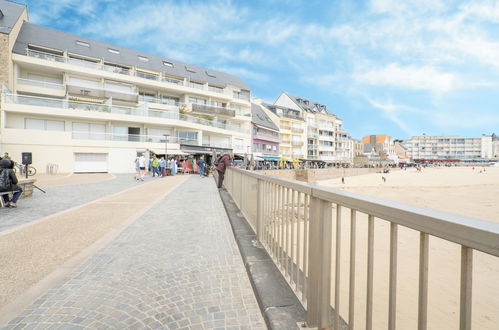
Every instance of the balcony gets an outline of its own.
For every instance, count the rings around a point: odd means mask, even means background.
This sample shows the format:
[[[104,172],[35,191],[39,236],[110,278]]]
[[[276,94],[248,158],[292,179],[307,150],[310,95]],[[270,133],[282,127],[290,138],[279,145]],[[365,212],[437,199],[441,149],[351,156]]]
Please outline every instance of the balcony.
[[[308,144],[307,147],[309,149],[318,149],[318,145],[316,144]]]
[[[291,130],[291,126],[287,125],[280,125],[280,129],[283,130]]]
[[[197,113],[211,115],[220,116],[235,117],[236,113],[234,110],[226,108],[208,105],[196,104],[192,104],[192,111],[193,113]]]
[[[65,89],[64,85],[60,84],[36,80],[32,80],[20,78],[17,78],[17,83],[31,86],[44,88],[60,90],[65,90]]]
[[[280,139],[279,140],[279,135],[274,135],[269,133],[257,132],[258,133],[253,133],[253,138],[256,139],[261,138],[267,140],[278,142]]]
[[[228,130],[242,132],[241,127],[233,125],[221,123],[215,120],[212,121],[183,114],[178,114],[178,108],[174,111],[170,111],[152,110],[147,107],[147,104],[137,107],[129,107],[117,106],[105,103],[97,103],[84,101],[76,98],[72,100],[62,99],[47,98],[4,93],[2,96],[2,103],[13,104],[18,104],[70,110],[79,110],[118,114],[161,118],[178,120],[186,122]]]
[[[42,81],[19,78],[17,78],[16,90],[28,93],[33,93],[38,94],[49,95],[59,97],[64,97],[66,94],[66,89],[64,85],[60,84]]]
[[[303,146],[304,144],[304,142],[302,141],[295,141],[297,140],[293,141],[290,143],[294,146]]]
[[[80,82],[74,82],[70,80],[67,84],[67,92],[76,95],[80,94],[85,96],[99,98],[112,98],[132,102],[138,102],[138,92],[134,92],[132,88],[130,88],[130,92],[109,86],[103,87],[96,84],[87,84]]]
[[[304,129],[303,128],[293,127],[292,127],[291,131],[295,133],[303,133],[304,131]]]

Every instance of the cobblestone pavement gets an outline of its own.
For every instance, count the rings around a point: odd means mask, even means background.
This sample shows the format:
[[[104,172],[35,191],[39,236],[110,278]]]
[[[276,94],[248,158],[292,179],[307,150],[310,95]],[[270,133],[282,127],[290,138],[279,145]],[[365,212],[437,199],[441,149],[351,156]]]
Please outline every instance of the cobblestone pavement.
[[[228,219],[214,183],[211,179],[193,176],[126,229],[114,240],[98,252],[57,285],[49,290],[7,325],[4,329],[106,329],[110,328],[117,329],[266,329],[232,233]]]
[[[18,201],[18,207],[15,209],[4,208],[0,209],[0,231],[24,224],[40,218],[49,215],[101,198],[150,181],[159,179],[146,176],[145,182],[133,180],[133,174],[121,174],[112,179],[103,181],[84,184],[50,187],[44,188],[46,195],[35,188],[33,194],[33,198],[22,199]]]

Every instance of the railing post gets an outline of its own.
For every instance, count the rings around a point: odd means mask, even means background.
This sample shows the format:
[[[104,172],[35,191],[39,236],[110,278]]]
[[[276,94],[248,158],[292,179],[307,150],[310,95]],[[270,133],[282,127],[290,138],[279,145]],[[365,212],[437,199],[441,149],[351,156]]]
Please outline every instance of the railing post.
[[[311,197],[310,202],[309,242],[308,259],[308,282],[307,303],[307,327],[330,328],[331,324],[331,306],[330,302],[331,296],[331,261],[332,239],[332,208],[331,203],[322,200],[316,197]]]
[[[264,220],[264,214],[263,210],[264,200],[264,181],[260,179],[257,179],[257,217],[256,226],[257,226],[256,230],[257,238],[258,242],[262,243],[264,235],[263,236]]]

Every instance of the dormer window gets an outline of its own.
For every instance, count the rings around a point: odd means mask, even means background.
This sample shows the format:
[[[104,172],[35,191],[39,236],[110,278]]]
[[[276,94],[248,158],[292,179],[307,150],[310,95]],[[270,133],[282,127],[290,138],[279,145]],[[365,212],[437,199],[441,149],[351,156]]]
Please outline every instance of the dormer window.
[[[115,49],[109,48],[108,47],[108,52],[115,54],[120,54],[120,51]]]
[[[206,71],[206,75],[210,77],[216,78],[216,75],[213,73]]]
[[[165,61],[163,61],[163,65],[169,67],[173,68],[174,66],[171,62]]]
[[[77,40],[75,43],[80,46],[89,48],[90,46],[90,44],[86,42]]]
[[[144,62],[148,62],[149,60],[147,57],[141,56],[139,54],[138,58],[139,60]]]
[[[195,73],[197,72],[193,69],[195,68],[191,68],[187,66],[185,66],[186,71],[193,73]]]

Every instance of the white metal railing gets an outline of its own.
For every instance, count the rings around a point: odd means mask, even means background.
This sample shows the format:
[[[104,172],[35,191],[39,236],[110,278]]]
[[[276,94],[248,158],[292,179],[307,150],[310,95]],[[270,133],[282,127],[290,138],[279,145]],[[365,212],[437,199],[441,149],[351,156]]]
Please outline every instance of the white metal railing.
[[[471,329],[472,281],[474,250],[484,252],[496,260],[499,255],[499,223],[492,222],[399,203],[266,175],[229,167],[226,173],[224,185],[234,201],[255,231],[258,239],[281,271],[307,310],[307,327],[343,329],[357,329],[356,320],[365,323],[365,329],[373,329],[373,307],[387,306],[387,323],[382,328],[396,329],[397,288],[414,285],[396,274],[399,243],[398,231],[412,229],[419,237],[418,291],[415,315],[419,329],[427,329],[428,325],[428,297],[433,293],[428,291],[429,275],[429,259],[432,252],[429,248],[430,237],[435,237],[458,244],[461,252],[460,283],[453,292],[459,292],[459,330]],[[386,300],[381,296],[373,299],[373,288],[378,289],[379,283],[374,281],[374,266],[379,251],[374,248],[375,230],[379,240],[380,227],[387,223],[389,259]],[[366,292],[359,293],[356,284],[359,273],[356,267],[360,261],[365,262],[365,286],[359,287]],[[359,313],[359,305],[365,305],[365,312]],[[356,239],[362,235],[366,235],[365,241]],[[365,246],[365,252],[357,249]],[[447,277],[439,277],[445,281]]]
[[[135,134],[129,134],[102,132],[76,131],[72,131],[72,139],[83,140],[99,140],[116,141],[139,142],[162,143],[167,142],[166,137],[161,135]],[[169,136],[168,139],[168,144],[184,143],[185,141],[180,142],[181,140],[180,138]],[[197,143],[197,139],[193,141]]]
[[[2,102],[9,103],[64,109],[102,112],[120,114],[140,116],[151,117],[156,117],[179,120],[217,128],[235,131],[242,131],[241,127],[235,125],[222,123],[215,120],[209,120],[179,113],[178,107],[171,111],[167,111],[150,109],[146,106],[132,107],[117,106],[104,103],[96,103],[73,100],[48,98],[4,93],[2,95]]]
[[[39,87],[48,88],[52,89],[63,90],[65,89],[64,85],[56,83],[47,82],[38,80],[34,80],[21,78],[17,78],[17,82],[18,84],[22,84]]]

